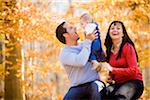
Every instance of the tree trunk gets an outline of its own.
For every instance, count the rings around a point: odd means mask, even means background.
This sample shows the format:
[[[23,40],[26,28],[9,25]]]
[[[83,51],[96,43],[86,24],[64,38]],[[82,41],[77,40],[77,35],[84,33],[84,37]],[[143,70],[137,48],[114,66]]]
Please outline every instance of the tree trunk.
[[[8,44],[6,44],[6,48],[14,48],[13,50],[9,52],[10,55],[14,55],[14,54],[17,56],[10,56],[6,57],[6,61],[8,61],[12,63],[13,64],[5,64],[5,72],[9,74],[5,76],[5,100],[22,100],[22,96],[21,85],[21,78],[16,76],[17,72],[17,71],[21,69],[21,65],[19,66],[18,67],[17,60],[17,59],[21,59],[21,48],[19,47],[16,48],[15,45],[11,46]],[[15,39],[12,37],[11,36],[10,42],[15,43]]]
[[[13,33],[12,30],[9,34],[9,29],[4,33],[5,35],[5,41],[9,41],[7,42],[9,43],[5,42],[5,48],[3,49],[7,50],[5,52],[5,70],[4,89],[5,90],[4,97],[5,100],[23,100],[22,90],[21,85],[21,77],[17,77],[16,75],[21,68],[21,64],[18,64],[17,60],[19,60],[20,62],[21,56],[21,47],[18,42],[17,44],[17,39],[14,35],[15,31],[19,30],[15,27],[14,31]],[[18,22],[17,19],[13,18],[14,16],[12,15],[16,13],[15,12],[14,8],[18,9],[17,8],[16,5],[17,1],[15,0],[3,0],[5,1],[0,1],[0,4],[3,4],[0,8],[2,8],[2,10],[0,10],[1,13],[6,12],[7,15],[3,16],[3,18],[1,19],[3,23],[2,27],[6,27],[14,28],[13,26],[14,26],[18,26]]]
[[[0,35],[0,68],[1,66],[0,71],[0,100],[3,98],[4,98],[4,77],[3,73],[5,69],[4,66],[4,61],[3,63],[4,57],[3,55],[4,51],[3,53],[4,49],[3,51],[4,47],[4,41],[3,43],[4,39],[3,37],[4,37],[1,33]]]

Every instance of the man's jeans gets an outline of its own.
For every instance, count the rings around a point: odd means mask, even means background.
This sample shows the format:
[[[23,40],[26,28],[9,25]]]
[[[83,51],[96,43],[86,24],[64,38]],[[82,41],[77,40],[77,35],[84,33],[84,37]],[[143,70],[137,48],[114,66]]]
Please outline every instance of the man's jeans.
[[[92,81],[94,82],[89,82],[84,84],[73,87],[71,87],[66,95],[63,100],[101,100],[102,97],[100,96],[102,96],[100,91],[105,87],[104,83],[100,81]]]

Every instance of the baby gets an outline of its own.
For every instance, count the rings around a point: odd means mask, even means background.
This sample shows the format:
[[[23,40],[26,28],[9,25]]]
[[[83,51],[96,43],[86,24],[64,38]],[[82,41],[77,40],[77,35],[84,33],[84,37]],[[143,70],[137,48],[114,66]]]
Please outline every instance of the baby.
[[[98,35],[98,39],[97,37],[92,43],[91,48],[91,53],[89,59],[92,63],[93,65],[93,69],[96,69],[97,71],[101,70],[96,68],[100,68],[101,64],[99,62],[103,61],[104,60],[103,57],[103,53],[104,55],[102,48],[100,37],[100,33],[98,28],[98,24],[97,23],[93,21],[92,17],[87,13],[84,13],[80,18],[80,23],[83,28],[84,28],[85,34],[87,34],[91,33],[96,30],[97,30]]]

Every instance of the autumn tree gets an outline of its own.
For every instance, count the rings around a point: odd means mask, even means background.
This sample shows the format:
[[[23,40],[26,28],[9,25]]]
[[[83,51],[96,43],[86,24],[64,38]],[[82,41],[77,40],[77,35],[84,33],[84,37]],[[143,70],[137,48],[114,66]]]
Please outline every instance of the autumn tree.
[[[6,100],[10,100],[10,99],[14,100],[18,99],[21,100],[23,99],[22,96],[21,79],[18,77],[17,76],[18,73],[21,69],[21,63],[19,62],[21,59],[21,50],[18,40],[17,42],[17,37],[14,35],[19,33],[17,33],[18,27],[18,18],[16,17],[17,9],[16,5],[17,1],[16,0],[12,0],[10,1],[0,1],[0,17],[1,25],[0,30],[1,34],[3,34],[5,48],[4,49],[5,55],[3,55],[5,59],[3,61],[5,69],[5,73],[3,73],[5,76],[4,81],[5,85],[4,90],[5,90],[4,97]]]

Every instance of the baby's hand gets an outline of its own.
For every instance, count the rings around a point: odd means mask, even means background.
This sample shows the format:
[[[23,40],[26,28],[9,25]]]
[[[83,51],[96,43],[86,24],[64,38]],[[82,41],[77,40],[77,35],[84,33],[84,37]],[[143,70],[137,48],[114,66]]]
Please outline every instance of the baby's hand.
[[[97,30],[91,33],[86,35],[85,38],[93,41],[94,40],[98,37],[98,35]]]
[[[86,25],[85,28],[85,33],[88,34],[92,33],[95,29],[96,31],[96,24],[92,23],[90,23]]]

